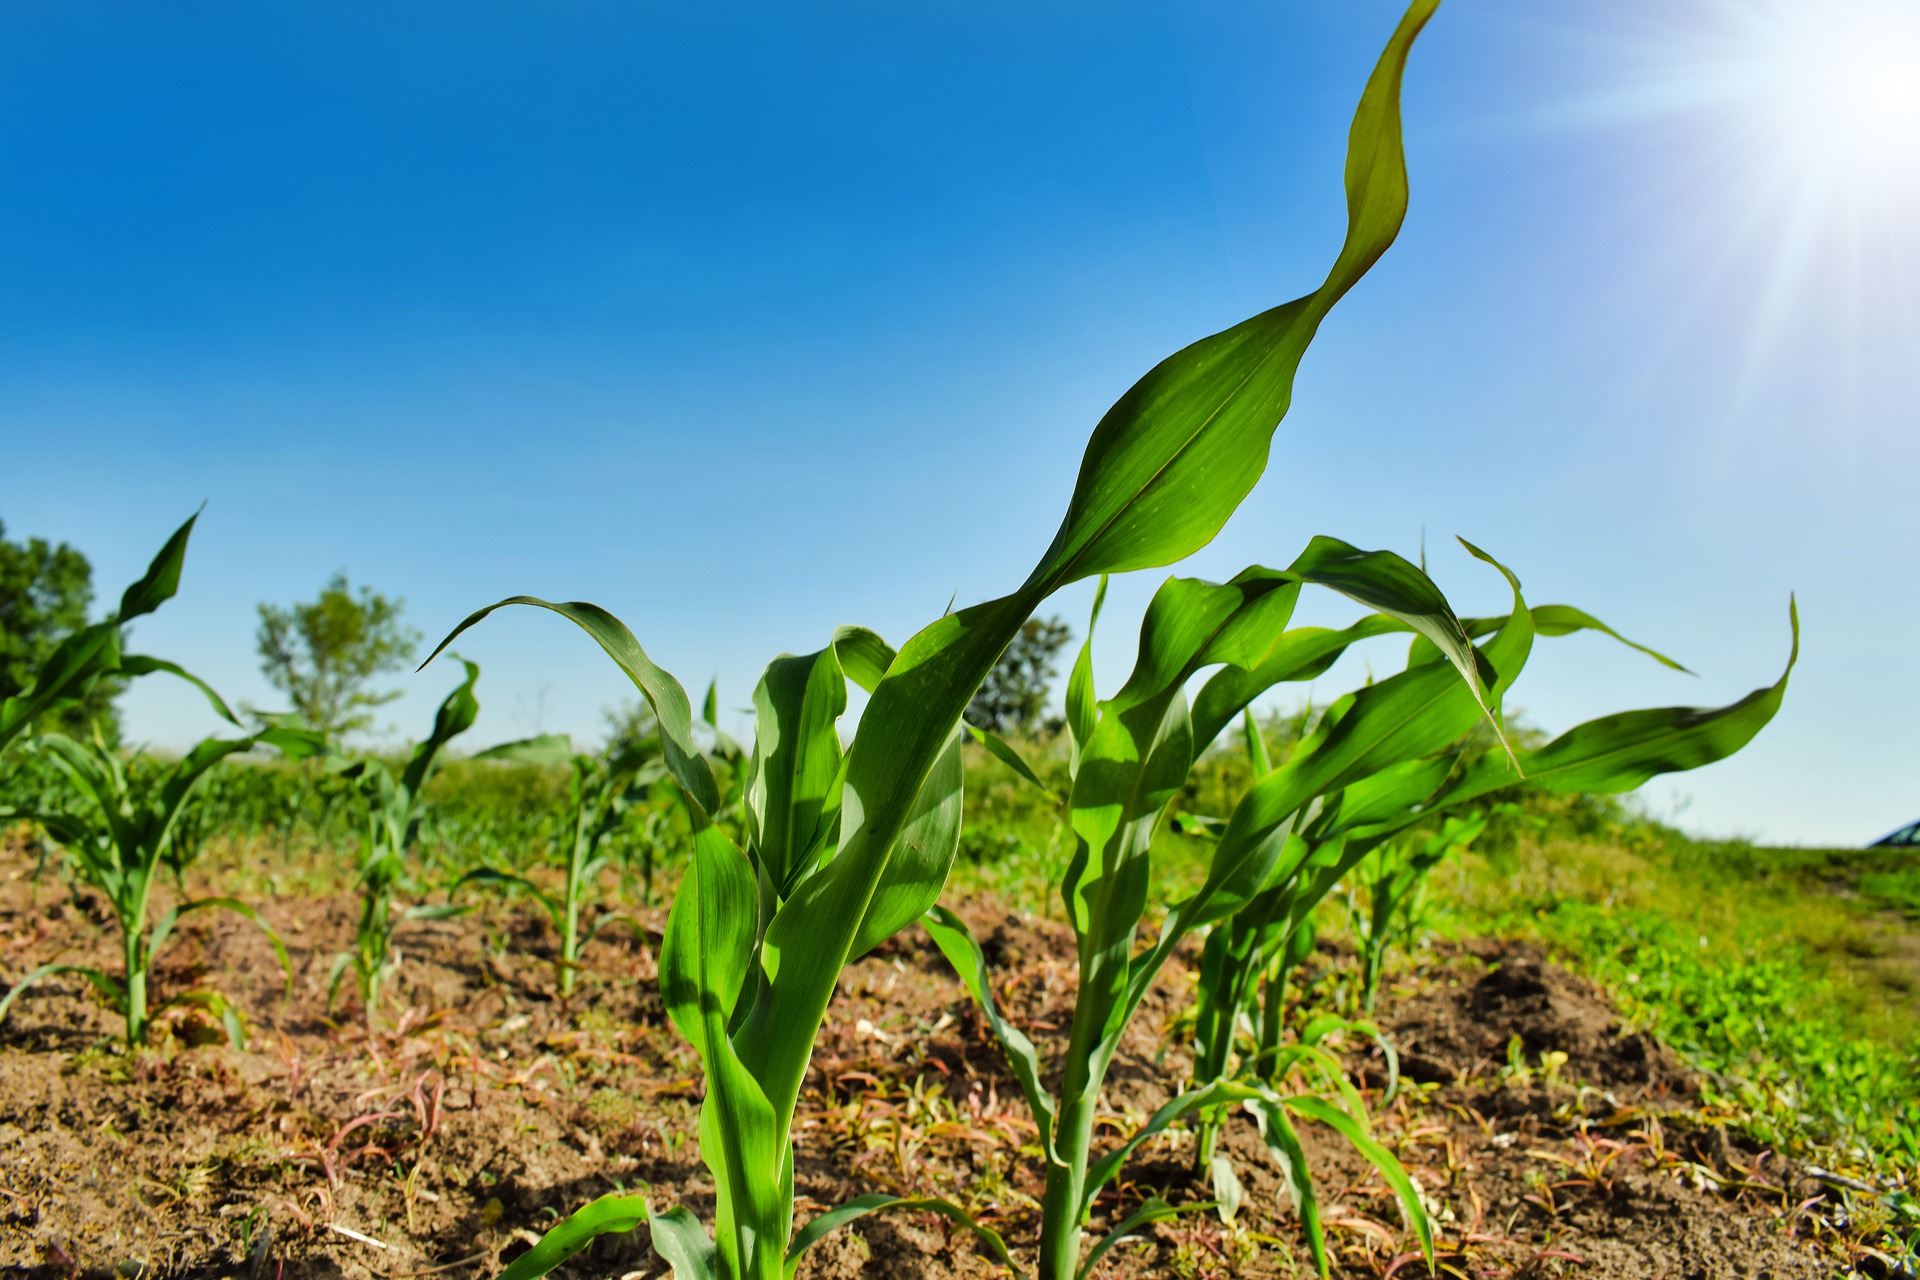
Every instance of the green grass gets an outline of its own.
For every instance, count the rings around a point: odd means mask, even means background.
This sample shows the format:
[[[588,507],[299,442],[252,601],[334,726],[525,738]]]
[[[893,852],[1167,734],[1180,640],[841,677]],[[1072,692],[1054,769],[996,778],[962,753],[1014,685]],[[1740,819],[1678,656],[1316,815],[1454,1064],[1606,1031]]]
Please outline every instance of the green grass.
[[[1770,849],[1739,842],[1701,842],[1630,816],[1598,832],[1547,831],[1444,872],[1438,886],[1464,932],[1533,937],[1610,989],[1631,1021],[1648,1027],[1708,1074],[1710,1094],[1761,1140],[1827,1159],[1912,1177],[1920,1163],[1920,934],[1900,912],[1899,887],[1914,884],[1920,857],[1891,851]]]

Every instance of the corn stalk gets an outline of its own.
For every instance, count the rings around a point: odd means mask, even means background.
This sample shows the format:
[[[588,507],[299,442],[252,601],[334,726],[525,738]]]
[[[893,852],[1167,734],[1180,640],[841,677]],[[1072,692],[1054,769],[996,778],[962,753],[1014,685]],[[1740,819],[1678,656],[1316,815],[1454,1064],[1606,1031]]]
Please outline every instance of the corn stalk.
[[[206,739],[171,767],[154,776],[134,778],[117,754],[99,741],[87,742],[52,733],[35,736],[29,746],[53,762],[69,781],[68,805],[50,811],[7,814],[38,822],[60,843],[82,879],[108,899],[120,937],[123,963],[119,976],[86,966],[48,963],[27,974],[0,1001],[0,1019],[26,988],[48,977],[69,972],[83,978],[124,1018],[124,1038],[129,1047],[145,1043],[156,1014],[175,1005],[197,1005],[219,1016],[236,1048],[245,1041],[238,1010],[218,991],[198,990],[178,994],[150,1008],[149,979],[152,963],[183,916],[215,908],[235,912],[263,929],[286,970],[289,959],[279,938],[248,904],[226,896],[187,900],[172,907],[148,930],[150,896],[156,872],[163,864],[182,817],[198,799],[207,774],[221,760],[264,743],[298,758],[321,749],[319,739],[303,731],[274,727],[243,739]]]
[[[606,757],[573,753],[566,735],[545,735],[491,747],[474,758],[546,765],[565,763],[568,767],[568,803],[557,844],[564,852],[562,892],[556,897],[525,876],[500,868],[477,868],[463,875],[454,885],[455,892],[469,885],[528,894],[549,917],[560,943],[555,965],[559,990],[564,999],[573,993],[584,947],[606,926],[627,917],[602,913],[589,928],[582,929],[581,914],[593,896],[598,877],[610,861],[606,843],[623,825],[631,805],[665,775],[657,739],[647,739]]]
[[[716,1181],[715,1235],[709,1240],[683,1209],[657,1215],[636,1196],[593,1203],[508,1269],[508,1280],[541,1274],[597,1233],[651,1220],[655,1245],[686,1279],[784,1280],[813,1234],[793,1232],[792,1116],[814,1043],[842,968],[932,907],[957,851],[962,787],[960,715],[1015,633],[1050,595],[1075,580],[1173,563],[1209,543],[1261,476],[1301,358],[1324,317],[1390,245],[1406,213],[1406,183],[1398,114],[1400,76],[1412,42],[1437,0],[1415,0],[1368,83],[1351,131],[1347,166],[1348,236],[1319,288],[1169,356],[1126,392],[1095,428],[1057,536],[1022,584],[1007,595],[939,618],[895,651],[868,630],[843,629],[817,653],[775,660],[758,686],[745,848],[713,822],[721,798],[709,765],[693,743],[691,705],[681,684],[651,661],[626,625],[596,605],[516,597],[472,614],[443,643],[508,603],[551,609],[588,631],[649,702],[692,834],[693,856],[670,915],[661,958],[662,985],[672,1020],[701,1056],[708,1088],[701,1116],[702,1153]],[[843,752],[835,725],[845,708],[848,679],[871,694],[852,742]],[[1281,582],[1247,583],[1248,594],[1271,595]]]
[[[447,744],[474,724],[480,708],[473,691],[480,671],[476,664],[461,659],[466,677],[439,706],[431,734],[412,749],[398,774],[385,760],[370,756],[335,767],[338,775],[354,783],[362,800],[365,824],[360,849],[359,885],[362,897],[353,949],[336,957],[329,974],[328,1001],[330,1006],[347,971],[355,973],[365,1017],[370,1025],[376,1015],[383,983],[398,967],[399,957],[392,944],[401,920],[428,918],[453,914],[453,907],[417,905],[396,916],[395,897],[408,883],[408,854],[415,846],[425,811],[423,793]]]
[[[100,679],[158,673],[174,674],[201,689],[223,720],[239,725],[232,712],[208,685],[169,661],[123,652],[125,624],[154,611],[177,592],[189,538],[198,517],[198,512],[172,534],[150,564],[145,574],[124,591],[118,609],[106,619],[78,630],[60,643],[36,672],[33,684],[18,694],[0,701],[0,753],[50,710],[83,697]]]

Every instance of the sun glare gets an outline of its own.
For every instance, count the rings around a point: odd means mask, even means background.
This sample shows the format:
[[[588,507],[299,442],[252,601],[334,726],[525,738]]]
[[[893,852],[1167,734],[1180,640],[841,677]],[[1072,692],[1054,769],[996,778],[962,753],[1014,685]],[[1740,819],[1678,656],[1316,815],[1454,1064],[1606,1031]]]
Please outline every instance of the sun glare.
[[[1648,0],[1631,8],[1595,11],[1587,31],[1593,90],[1566,103],[1564,119],[1631,130],[1635,167],[1621,187],[1626,212],[1643,216],[1671,303],[1668,331],[1673,341],[1704,326],[1732,338],[1740,334],[1744,372],[1727,409],[1736,418],[1764,394],[1781,361],[1815,362],[1850,384],[1835,388],[1844,395],[1863,394],[1889,370],[1884,354],[1920,337],[1920,0]]]
[[[1728,105],[1755,110],[1757,123],[1777,148],[1771,158],[1781,177],[1824,183],[1832,196],[1872,196],[1913,184],[1920,161],[1920,4],[1872,0],[1821,0],[1817,3],[1761,7],[1750,16],[1741,42],[1726,50],[1729,87],[1747,101]]]

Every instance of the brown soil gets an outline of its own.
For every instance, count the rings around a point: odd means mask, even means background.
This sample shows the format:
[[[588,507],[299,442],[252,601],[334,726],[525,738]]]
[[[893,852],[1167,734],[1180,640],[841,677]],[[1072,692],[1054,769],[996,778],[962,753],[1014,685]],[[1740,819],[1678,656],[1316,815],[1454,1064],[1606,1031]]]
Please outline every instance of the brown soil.
[[[713,1199],[697,1154],[698,1062],[667,1025],[654,980],[660,912],[638,913],[651,935],[595,943],[581,992],[569,1006],[557,999],[545,924],[504,905],[406,928],[390,1013],[370,1032],[352,1010],[328,1020],[323,999],[330,960],[349,941],[354,903],[340,899],[273,901],[265,911],[295,955],[290,995],[261,936],[238,918],[196,918],[162,959],[159,993],[212,985],[251,1011],[251,1050],[230,1050],[196,1014],[171,1019],[157,1047],[129,1057],[111,1046],[118,1027],[77,979],[56,979],[23,996],[0,1031],[0,1267],[40,1277],[230,1274],[256,1280],[441,1274],[477,1280],[525,1248],[555,1217],[610,1189],[640,1189],[709,1218]],[[1750,1150],[1702,1110],[1687,1071],[1657,1042],[1623,1033],[1603,993],[1522,948],[1492,943],[1426,954],[1384,998],[1379,1023],[1399,1049],[1405,1083],[1384,1107],[1385,1058],[1364,1038],[1347,1045],[1377,1126],[1430,1198],[1448,1276],[1817,1277],[1836,1273],[1812,1186],[1774,1156]],[[796,1129],[799,1218],[872,1190],[946,1196],[1001,1229],[1028,1269],[1041,1189],[1030,1120],[995,1046],[931,943],[912,930],[849,969],[822,1031]],[[1225,1139],[1247,1193],[1235,1225],[1196,1211],[1115,1248],[1099,1271],[1105,1277],[1308,1275],[1297,1224],[1250,1121],[1235,1121]],[[1305,1128],[1337,1276],[1424,1275],[1381,1180],[1335,1136]],[[1000,1274],[961,1230],[930,1214],[875,1214],[829,1236],[808,1255],[801,1277],[955,1277]],[[1059,927],[976,900],[962,907],[986,945],[1009,1014],[1044,1045],[1071,1016],[1071,940]],[[0,890],[0,978],[56,958],[112,965],[112,940],[96,908],[49,879],[36,894],[16,857]],[[1176,961],[1116,1061],[1105,1100],[1118,1131],[1164,1101],[1189,1064],[1173,1020],[1193,976]],[[1180,1205],[1212,1198],[1191,1171],[1192,1135],[1176,1132],[1146,1147],[1098,1206],[1094,1233],[1154,1193]],[[664,1277],[644,1231],[603,1241],[568,1267],[570,1276]]]

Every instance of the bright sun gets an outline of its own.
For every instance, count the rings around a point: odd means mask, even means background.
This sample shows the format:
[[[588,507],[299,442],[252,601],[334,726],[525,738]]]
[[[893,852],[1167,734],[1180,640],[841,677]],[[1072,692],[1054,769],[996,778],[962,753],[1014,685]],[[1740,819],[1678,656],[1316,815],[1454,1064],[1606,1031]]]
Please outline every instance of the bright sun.
[[[1743,6],[1719,55],[1718,76],[1736,101],[1727,105],[1756,112],[1756,144],[1778,148],[1770,159],[1780,178],[1816,181],[1828,187],[1830,197],[1867,196],[1913,185],[1920,169],[1920,3],[1910,0],[1805,0]]]
[[[1665,244],[1660,285],[1670,295],[1672,332],[1707,325],[1730,336],[1742,333],[1745,371],[1731,407],[1736,411],[1763,393],[1771,370],[1783,359],[1825,359],[1829,368],[1864,367],[1855,354],[1920,340],[1920,0],[1632,0],[1593,11],[1587,35],[1594,79],[1589,95],[1567,102],[1568,119],[1628,127],[1637,143],[1621,195]]]

